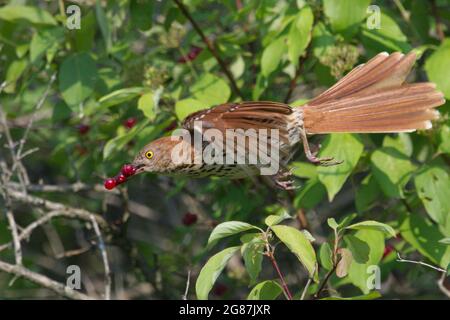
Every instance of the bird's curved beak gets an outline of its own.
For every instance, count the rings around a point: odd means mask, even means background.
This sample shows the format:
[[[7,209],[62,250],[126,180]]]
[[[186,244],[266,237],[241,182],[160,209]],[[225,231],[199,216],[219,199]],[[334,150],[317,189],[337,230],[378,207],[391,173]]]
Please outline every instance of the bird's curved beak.
[[[141,173],[145,171],[144,168],[145,168],[145,164],[141,161],[140,161],[137,159],[135,159],[131,164],[136,170],[135,175]]]

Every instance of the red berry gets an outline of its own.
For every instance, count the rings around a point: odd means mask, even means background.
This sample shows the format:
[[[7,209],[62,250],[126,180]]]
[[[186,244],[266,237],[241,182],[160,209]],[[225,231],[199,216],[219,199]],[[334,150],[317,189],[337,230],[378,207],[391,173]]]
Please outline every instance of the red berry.
[[[125,182],[126,181],[126,177],[125,175],[121,173],[121,174],[118,175],[115,179],[115,180],[117,184],[121,184]]]
[[[185,226],[189,226],[196,223],[198,219],[197,215],[189,212],[188,212],[183,216],[182,221],[182,222]]]
[[[90,130],[90,126],[85,124],[82,124],[78,125],[78,131],[80,135],[85,135]]]
[[[126,164],[122,167],[121,172],[125,177],[126,177],[134,175],[136,171],[135,167],[129,164]]]
[[[104,183],[104,187],[109,190],[113,189],[116,185],[116,180],[112,178],[107,178],[109,179],[106,179]]]
[[[130,129],[134,127],[137,122],[137,120],[133,117],[129,117],[131,118],[126,119],[123,124],[126,128]]]
[[[228,290],[228,287],[225,285],[221,283],[217,283],[214,287],[213,290],[213,294],[217,296],[221,296],[225,294]]]

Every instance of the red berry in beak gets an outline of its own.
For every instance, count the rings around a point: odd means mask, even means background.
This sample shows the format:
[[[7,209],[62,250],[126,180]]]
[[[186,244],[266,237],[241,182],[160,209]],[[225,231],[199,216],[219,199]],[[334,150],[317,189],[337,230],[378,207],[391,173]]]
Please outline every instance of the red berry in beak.
[[[137,120],[133,117],[131,117],[126,120],[125,120],[123,124],[126,128],[130,129],[134,127],[137,122]]]
[[[122,167],[121,172],[125,177],[128,177],[134,175],[136,172],[136,168],[133,166],[129,164],[126,164]]]
[[[119,174],[116,178],[116,182],[117,184],[121,184],[125,182],[126,181],[126,177],[125,175],[121,173],[122,174]]]
[[[104,183],[104,187],[109,190],[113,189],[116,185],[116,180],[112,178],[107,178],[109,179],[106,179]]]
[[[197,215],[192,213],[187,212],[183,217],[182,219],[182,223],[186,226],[189,226],[196,223],[198,219]]]

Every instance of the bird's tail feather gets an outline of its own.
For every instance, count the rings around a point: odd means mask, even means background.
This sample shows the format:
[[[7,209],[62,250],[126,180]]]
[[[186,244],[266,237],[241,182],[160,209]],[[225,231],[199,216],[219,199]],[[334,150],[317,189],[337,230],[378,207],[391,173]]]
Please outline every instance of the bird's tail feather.
[[[364,65],[358,66],[332,87],[303,107],[304,125],[307,133],[356,132],[366,133],[387,132],[398,132],[413,131],[419,129],[430,129],[431,121],[438,117],[438,112],[433,109],[445,103],[444,95],[435,89],[435,84],[429,83],[403,84],[417,56],[412,52],[405,56],[400,53],[387,54],[381,53]]]

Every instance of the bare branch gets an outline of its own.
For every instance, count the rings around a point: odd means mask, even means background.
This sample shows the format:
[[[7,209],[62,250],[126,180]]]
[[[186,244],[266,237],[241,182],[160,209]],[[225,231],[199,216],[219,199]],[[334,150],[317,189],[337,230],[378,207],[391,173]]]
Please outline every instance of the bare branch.
[[[190,284],[191,270],[188,270],[188,273],[187,278],[185,291],[182,297],[182,300],[187,300],[187,297],[189,289]]]
[[[399,255],[401,254],[397,252],[398,259],[395,261],[402,262],[411,263],[420,265],[428,267],[440,272],[446,273],[446,270],[443,269],[432,265],[421,261],[408,260],[404,259]]]
[[[62,296],[72,299],[79,300],[93,300],[96,299],[87,295],[76,291],[66,286],[47,277],[40,274],[34,272],[28,269],[18,265],[14,265],[1,261],[0,262],[0,270],[12,274],[16,276],[25,278],[41,286],[51,290]]]
[[[101,228],[108,231],[110,227],[107,221],[101,216],[84,209],[75,208],[59,203],[51,201],[35,196],[25,194],[21,192],[13,190],[9,190],[10,197],[17,201],[44,208],[51,211],[59,211],[61,216],[87,221],[91,221],[91,214],[95,217],[96,222],[98,223]]]
[[[90,216],[93,227],[98,239],[98,247],[101,252],[104,267],[105,275],[105,300],[110,300],[111,298],[111,275],[109,263],[105,245],[99,226],[94,215],[90,214],[92,215]]]
[[[81,182],[75,182],[77,183],[69,184],[48,185],[46,184],[31,184],[26,186],[27,191],[32,192],[75,192],[88,191],[103,192],[105,193],[119,195],[120,191],[117,189],[110,190],[106,190],[103,185],[99,184],[93,185],[86,184]],[[11,187],[17,190],[20,188],[20,185],[14,182],[10,182],[7,187]]]

